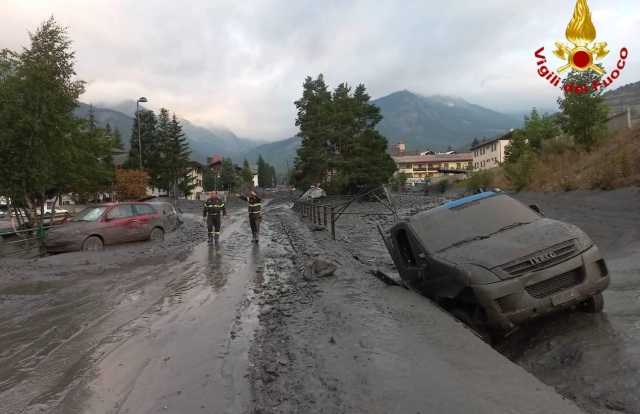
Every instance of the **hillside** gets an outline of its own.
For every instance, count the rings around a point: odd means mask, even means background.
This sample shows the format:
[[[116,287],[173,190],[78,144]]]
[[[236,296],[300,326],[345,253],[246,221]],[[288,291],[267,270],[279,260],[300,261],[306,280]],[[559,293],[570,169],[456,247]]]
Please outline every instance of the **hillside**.
[[[610,114],[616,114],[625,111],[626,107],[630,107],[633,120],[634,119],[640,119],[640,82],[637,82],[626,85],[614,90],[605,93],[603,96],[610,108]]]
[[[196,125],[185,119],[180,119],[192,151],[192,159],[202,163],[206,162],[206,157],[216,153],[231,156],[243,153],[257,146],[259,143],[251,140],[238,138],[233,132],[223,128],[207,128]],[[128,150],[134,120],[135,108],[135,102],[129,101],[107,108],[94,105],[94,112],[98,125],[104,127],[108,122],[113,129],[118,128],[121,132],[125,149]],[[81,102],[75,112],[77,117],[86,118],[89,112],[89,105]],[[131,116],[125,115],[131,112]]]
[[[378,129],[388,139],[389,143],[402,142],[406,143],[408,149],[413,150],[423,149],[444,150],[450,146],[454,148],[465,146],[475,138],[493,137],[505,132],[512,128],[520,127],[522,123],[522,118],[503,114],[477,105],[471,104],[460,98],[441,96],[424,97],[405,90],[393,93],[373,101],[381,110],[384,119],[379,125]]]
[[[293,167],[295,157],[301,141],[299,137],[295,136],[285,140],[264,144],[254,148],[238,156],[234,157],[234,162],[241,163],[245,159],[249,160],[254,165],[260,154],[269,163],[274,166],[279,173],[284,173],[289,168]]]

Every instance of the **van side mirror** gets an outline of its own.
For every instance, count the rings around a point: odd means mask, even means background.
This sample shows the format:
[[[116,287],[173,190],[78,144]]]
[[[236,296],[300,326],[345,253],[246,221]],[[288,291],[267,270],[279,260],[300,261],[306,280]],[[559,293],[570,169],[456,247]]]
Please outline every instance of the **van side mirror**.
[[[535,204],[531,204],[530,206],[529,204],[529,208],[539,214],[543,216],[544,216],[544,213],[542,211],[539,207],[539,206]]]

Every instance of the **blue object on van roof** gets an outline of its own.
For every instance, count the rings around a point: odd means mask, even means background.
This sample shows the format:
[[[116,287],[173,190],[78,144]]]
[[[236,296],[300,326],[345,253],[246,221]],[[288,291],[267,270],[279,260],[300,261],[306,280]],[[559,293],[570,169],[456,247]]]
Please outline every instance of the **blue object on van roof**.
[[[465,204],[483,199],[496,195],[495,192],[490,191],[488,192],[484,192],[465,197],[455,200],[450,201],[442,206],[450,209],[461,206]]]

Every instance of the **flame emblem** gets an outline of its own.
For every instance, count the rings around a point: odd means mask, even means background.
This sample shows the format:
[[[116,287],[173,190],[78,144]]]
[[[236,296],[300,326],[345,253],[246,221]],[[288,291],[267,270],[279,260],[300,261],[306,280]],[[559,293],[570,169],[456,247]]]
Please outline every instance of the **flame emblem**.
[[[607,42],[598,42],[592,43],[596,38],[596,30],[591,18],[591,13],[586,0],[577,0],[572,18],[567,27],[565,35],[568,41],[573,44],[573,48],[561,42],[556,42],[557,49],[553,53],[560,58],[567,61],[567,64],[558,69],[559,74],[570,68],[580,71],[592,70],[601,76],[605,73],[603,69],[594,62],[603,58],[608,55]]]

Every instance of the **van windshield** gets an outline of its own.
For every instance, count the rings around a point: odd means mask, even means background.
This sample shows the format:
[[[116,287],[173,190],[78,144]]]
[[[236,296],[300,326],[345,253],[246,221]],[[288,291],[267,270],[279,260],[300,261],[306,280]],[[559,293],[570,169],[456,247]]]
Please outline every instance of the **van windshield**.
[[[494,234],[527,224],[541,218],[529,208],[508,196],[504,195],[498,195],[467,203],[461,204],[451,208],[443,206],[432,212],[418,216],[411,221],[427,251],[436,252],[488,237]]]
[[[71,220],[73,221],[83,221],[94,222],[98,220],[102,215],[106,209],[106,207],[88,207],[83,210]]]

